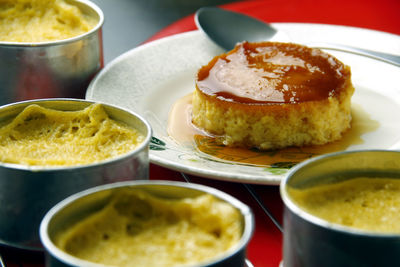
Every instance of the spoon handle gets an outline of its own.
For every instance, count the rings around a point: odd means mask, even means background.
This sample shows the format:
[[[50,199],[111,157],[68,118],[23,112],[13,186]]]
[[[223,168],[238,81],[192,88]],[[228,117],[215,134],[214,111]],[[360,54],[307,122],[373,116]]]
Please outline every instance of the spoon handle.
[[[350,46],[338,44],[318,43],[314,43],[309,45],[316,48],[335,50],[343,52],[351,53],[359,55],[368,57],[388,63],[400,67],[400,56],[386,53],[368,50],[366,49],[358,48]]]

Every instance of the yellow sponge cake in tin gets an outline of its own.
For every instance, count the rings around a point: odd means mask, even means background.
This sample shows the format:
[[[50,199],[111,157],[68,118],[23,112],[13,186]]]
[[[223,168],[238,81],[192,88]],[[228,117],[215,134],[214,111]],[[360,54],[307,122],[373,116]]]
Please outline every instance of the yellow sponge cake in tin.
[[[244,42],[238,44],[233,50],[215,57],[206,65],[198,70],[196,82],[196,89],[193,95],[192,123],[215,137],[218,143],[228,146],[237,147],[257,148],[262,150],[282,148],[292,146],[320,145],[340,139],[342,135],[351,126],[351,100],[354,90],[351,80],[351,69],[334,57],[318,49],[290,43],[266,42],[254,43]]]

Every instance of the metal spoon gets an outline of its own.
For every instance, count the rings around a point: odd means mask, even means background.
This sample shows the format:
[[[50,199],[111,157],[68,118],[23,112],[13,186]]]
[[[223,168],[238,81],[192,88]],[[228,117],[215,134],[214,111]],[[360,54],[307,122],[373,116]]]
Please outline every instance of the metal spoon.
[[[289,39],[284,33],[277,30],[267,23],[240,13],[230,11],[215,7],[203,7],[198,10],[195,15],[195,22],[198,28],[203,31],[206,35],[218,45],[227,50],[231,50],[238,42],[247,41],[251,42],[280,40],[281,41],[289,41]],[[400,66],[400,56],[391,54],[363,49],[339,44],[317,43],[319,44],[309,44],[309,46],[324,49],[336,50],[340,51],[364,56],[372,58],[392,64],[396,66]]]

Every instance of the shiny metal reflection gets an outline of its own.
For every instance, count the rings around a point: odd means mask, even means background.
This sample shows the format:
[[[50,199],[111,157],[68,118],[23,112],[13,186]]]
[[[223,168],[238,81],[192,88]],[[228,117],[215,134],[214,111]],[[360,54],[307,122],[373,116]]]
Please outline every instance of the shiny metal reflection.
[[[3,260],[1,254],[0,256],[0,267],[6,267],[6,266]]]

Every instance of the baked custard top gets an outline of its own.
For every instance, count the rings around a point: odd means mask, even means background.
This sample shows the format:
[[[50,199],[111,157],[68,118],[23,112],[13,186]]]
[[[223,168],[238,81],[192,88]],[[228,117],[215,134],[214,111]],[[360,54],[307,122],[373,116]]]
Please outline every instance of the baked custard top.
[[[334,57],[318,49],[290,43],[265,42],[255,43],[244,42],[239,44],[230,52],[217,56],[198,71],[196,85],[199,90],[208,95],[215,95],[220,99],[243,103],[295,103],[321,100],[337,94],[344,86],[346,80],[350,78],[350,69]]]

